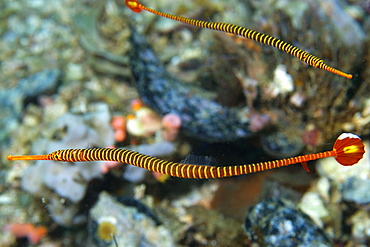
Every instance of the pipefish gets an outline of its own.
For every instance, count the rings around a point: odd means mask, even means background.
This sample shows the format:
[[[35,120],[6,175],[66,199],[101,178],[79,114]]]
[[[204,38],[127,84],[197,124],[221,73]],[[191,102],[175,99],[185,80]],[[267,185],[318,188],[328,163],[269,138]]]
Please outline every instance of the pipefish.
[[[44,155],[24,155],[16,156],[10,155],[6,158],[10,160],[50,160],[66,162],[73,162],[96,161],[102,160],[107,161],[115,161],[125,163],[143,168],[152,171],[176,177],[185,178],[190,178],[203,179],[229,177],[263,171],[299,163],[301,163],[304,169],[308,171],[307,165],[307,161],[330,157],[335,157],[338,163],[344,166],[351,166],[359,162],[365,152],[363,143],[360,137],[354,134],[348,133],[343,133],[337,139],[334,145],[333,150],[324,152],[299,156],[283,159],[252,164],[248,164],[220,167],[205,165],[201,165],[185,164],[162,160],[161,159],[149,156],[133,151],[122,149],[99,148],[85,149],[70,149],[60,150]]]
[[[144,10],[152,13],[156,15],[177,21],[197,27],[210,29],[228,33],[237,35],[271,46],[276,48],[296,57],[302,61],[314,67],[322,69],[351,80],[352,75],[341,71],[330,66],[324,63],[322,59],[313,55],[277,38],[247,28],[232,24],[227,23],[203,21],[165,13],[155,10],[143,5],[137,0],[125,0],[126,5],[133,11],[138,13]]]

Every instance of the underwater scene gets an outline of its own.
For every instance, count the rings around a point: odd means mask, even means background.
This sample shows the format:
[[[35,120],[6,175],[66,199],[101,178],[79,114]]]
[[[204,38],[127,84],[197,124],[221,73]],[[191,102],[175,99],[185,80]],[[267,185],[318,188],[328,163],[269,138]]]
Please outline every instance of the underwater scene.
[[[0,5],[0,230],[0,247],[42,246],[47,247],[78,246],[104,247],[261,246],[310,246],[361,247],[370,246],[370,0],[306,0],[298,1],[276,0],[190,0],[186,1],[152,0],[1,0]]]

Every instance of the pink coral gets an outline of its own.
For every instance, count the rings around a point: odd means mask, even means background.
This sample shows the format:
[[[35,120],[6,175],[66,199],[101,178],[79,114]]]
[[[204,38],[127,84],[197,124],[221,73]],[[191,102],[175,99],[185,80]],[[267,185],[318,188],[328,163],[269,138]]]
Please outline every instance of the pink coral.
[[[163,126],[162,133],[162,137],[167,141],[172,142],[176,140],[182,123],[181,119],[178,115],[171,113],[169,113],[165,115],[162,120],[162,128]]]
[[[115,141],[120,142],[124,141],[126,138],[126,118],[122,116],[114,116],[112,120],[111,125],[114,130],[114,135]]]
[[[304,132],[302,137],[303,141],[304,144],[309,145],[314,147],[319,145],[322,141],[322,132],[318,129],[310,129],[312,130],[307,130]]]
[[[250,118],[250,128],[253,132],[257,132],[260,131],[270,123],[271,123],[271,118],[269,115],[256,113],[252,112]]]
[[[111,124],[113,129],[115,130],[120,129],[125,129],[126,127],[126,120],[124,116],[114,116],[112,119],[112,120]]]
[[[114,137],[117,142],[122,142],[126,139],[126,135],[127,136],[125,131],[120,129],[116,130],[114,133]]]

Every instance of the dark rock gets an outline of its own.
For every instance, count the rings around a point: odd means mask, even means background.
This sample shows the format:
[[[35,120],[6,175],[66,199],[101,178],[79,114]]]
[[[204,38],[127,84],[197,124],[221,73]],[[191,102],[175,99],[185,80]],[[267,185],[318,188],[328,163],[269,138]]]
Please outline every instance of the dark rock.
[[[251,208],[245,220],[245,229],[250,241],[253,243],[257,243],[263,246],[287,247],[308,246],[332,246],[331,242],[322,230],[305,214],[301,211],[278,199],[268,199]]]

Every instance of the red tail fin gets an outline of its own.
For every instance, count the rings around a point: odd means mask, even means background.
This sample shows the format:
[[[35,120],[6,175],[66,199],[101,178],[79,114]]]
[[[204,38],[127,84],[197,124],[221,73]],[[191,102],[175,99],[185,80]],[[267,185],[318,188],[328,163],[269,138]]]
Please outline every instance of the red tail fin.
[[[127,6],[133,11],[137,13],[141,12],[142,11],[141,4],[136,0],[125,0],[125,2],[126,6]]]
[[[362,159],[365,152],[364,147],[364,145],[360,137],[354,134],[348,133],[342,133],[337,139],[334,145],[334,149],[336,152],[336,157],[337,162],[344,166],[351,166],[357,163]]]

